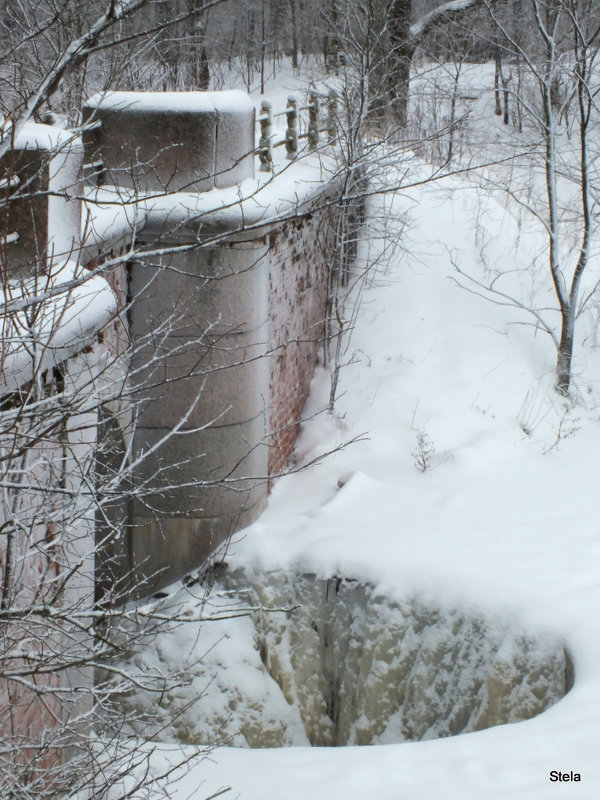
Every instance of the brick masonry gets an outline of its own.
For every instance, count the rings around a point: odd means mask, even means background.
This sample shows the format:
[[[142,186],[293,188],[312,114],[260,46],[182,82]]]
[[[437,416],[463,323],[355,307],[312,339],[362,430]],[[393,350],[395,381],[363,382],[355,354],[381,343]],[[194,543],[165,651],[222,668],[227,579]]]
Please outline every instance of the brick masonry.
[[[92,669],[83,662],[89,657],[91,640],[80,628],[81,621],[69,620],[71,611],[89,607],[93,597],[93,520],[82,476],[91,474],[97,419],[93,412],[66,414],[62,403],[63,392],[80,391],[89,377],[87,356],[76,356],[36,376],[36,380],[1,398],[2,424],[0,431],[0,478],[3,488],[0,506],[0,608],[4,616],[0,641],[0,735],[7,760],[13,767],[0,773],[0,797],[20,796],[19,787],[44,785],[43,797],[49,797],[48,783],[61,762],[66,744],[70,747],[78,729],[87,727],[86,716],[91,708]]]
[[[29,609],[50,600],[62,570],[61,532],[53,521],[61,497],[52,493],[51,487],[64,484],[63,426],[59,426],[35,446],[27,448],[15,425],[14,429],[3,429],[0,444],[3,468],[0,476],[3,483],[18,485],[20,470],[24,473],[23,483],[32,485],[32,489],[5,489],[0,507],[0,521],[3,533],[0,544],[0,567],[3,609]],[[51,691],[61,685],[63,677],[58,669],[43,670],[53,663],[52,651],[57,645],[56,626],[37,624],[27,615],[23,621],[2,622],[3,634],[0,640],[0,662],[4,669],[0,677],[0,737],[13,763],[13,778],[18,782],[21,775],[29,780],[40,771],[48,769],[59,760],[59,751],[52,747],[53,733],[62,714],[59,696]],[[12,400],[17,407],[21,404],[23,427],[35,428],[36,419],[27,414],[26,401],[16,394],[2,398],[4,407]],[[50,395],[57,391],[55,376],[50,370],[40,382]],[[10,787],[0,783],[0,795],[10,794]],[[37,674],[29,675],[33,659],[39,667]],[[4,675],[4,670],[17,676],[13,679]],[[23,658],[16,657],[19,649],[26,654]],[[32,386],[23,388],[23,394]]]
[[[271,355],[270,381],[269,436],[269,474],[273,477],[285,471],[292,455],[304,406],[319,354],[322,350],[327,310],[328,277],[335,250],[335,227],[332,223],[332,211],[326,208],[310,215],[290,221],[271,234],[269,292],[269,351]]]

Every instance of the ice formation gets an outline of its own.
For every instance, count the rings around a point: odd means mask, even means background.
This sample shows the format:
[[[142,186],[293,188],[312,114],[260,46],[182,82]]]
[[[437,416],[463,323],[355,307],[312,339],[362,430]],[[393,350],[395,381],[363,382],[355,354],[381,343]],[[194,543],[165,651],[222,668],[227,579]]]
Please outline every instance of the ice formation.
[[[563,697],[573,683],[571,662],[561,642],[543,633],[525,631],[508,619],[493,619],[458,609],[433,607],[415,596],[396,603],[364,583],[344,578],[321,579],[309,574],[293,575],[283,570],[255,576],[238,569],[225,577],[222,588],[229,599],[232,591],[244,592],[245,602],[257,609],[251,617],[204,625],[210,631],[201,633],[193,643],[198,660],[190,659],[186,672],[188,684],[161,698],[162,710],[178,718],[168,729],[167,738],[185,743],[204,744],[222,743],[253,748],[299,745],[328,746],[381,744],[443,737],[532,718]],[[185,625],[158,644],[157,652],[166,661],[185,649]],[[132,717],[151,708],[156,696],[135,693],[132,700]],[[144,654],[137,654],[138,665],[148,674],[149,664],[143,665]],[[199,699],[189,706],[195,692]]]

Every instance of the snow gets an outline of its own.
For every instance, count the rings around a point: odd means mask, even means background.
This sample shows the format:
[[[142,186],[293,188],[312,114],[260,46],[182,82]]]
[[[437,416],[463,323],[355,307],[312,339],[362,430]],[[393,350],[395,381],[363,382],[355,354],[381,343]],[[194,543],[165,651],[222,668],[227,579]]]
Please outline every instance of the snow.
[[[51,274],[8,283],[0,294],[0,304],[19,305],[22,309],[5,317],[2,329],[3,348],[1,388],[4,392],[16,390],[44,370],[83,350],[95,341],[96,334],[115,316],[117,309],[116,297],[105,279],[101,276],[87,277],[84,268],[74,260],[60,265],[54,265]]]
[[[108,242],[113,247],[129,244],[137,230],[151,235],[164,234],[171,241],[181,239],[188,242],[190,235],[205,238],[255,229],[257,236],[264,235],[269,225],[310,211],[335,191],[336,179],[340,174],[339,166],[334,158],[315,153],[294,161],[277,163],[275,173],[257,173],[256,178],[247,178],[236,186],[202,192],[147,193],[134,196],[129,190],[108,187],[92,188],[87,191],[84,207],[84,246],[85,258],[90,258],[105,250]]]
[[[432,10],[425,14],[415,23],[410,26],[410,36],[416,43],[426,30],[430,28],[434,21],[446,15],[451,18],[459,13],[468,9],[479,2],[477,0],[451,0]]]
[[[11,145],[15,150],[37,150],[55,152],[63,151],[73,146],[78,146],[78,137],[71,132],[57,127],[40,123],[28,122],[19,127],[16,133],[14,141]]]
[[[180,92],[143,92],[125,91],[97,93],[85,103],[89,108],[116,109],[124,109],[146,113],[160,111],[166,113],[191,113],[195,114],[201,112],[212,113],[217,112],[228,113],[251,109],[253,105],[246,92],[235,90],[228,90],[220,92],[184,91]]]
[[[136,232],[143,228],[146,223],[146,212],[141,203],[132,201],[132,193],[122,188],[114,189],[104,187],[87,189],[83,207],[82,242],[83,255],[81,260],[84,264],[111,249],[117,252],[120,247],[127,248],[134,241]]]
[[[147,688],[133,691],[124,704],[131,733],[144,735],[149,718],[165,715],[169,741],[207,745],[219,743],[242,747],[331,746],[382,744],[438,738],[533,717],[561,699],[569,686],[570,664],[561,640],[540,630],[525,632],[518,619],[462,607],[448,608],[422,600],[419,594],[393,600],[365,582],[337,577],[320,579],[313,574],[283,570],[253,572],[241,566],[227,571],[213,590],[211,602],[225,614],[237,592],[239,609],[249,605],[257,610],[254,614],[200,627],[192,646],[186,624],[160,636],[156,647],[140,649],[128,665]],[[158,710],[154,701],[152,676],[173,674],[172,654],[178,652],[187,684],[166,692]],[[188,588],[169,599],[169,608],[184,608],[194,618],[193,602]]]
[[[470,180],[455,178],[373,200],[369,214],[403,230],[400,252],[371,272],[346,355],[335,413],[326,413],[329,375],[323,368],[316,375],[297,451],[299,464],[360,435],[362,439],[319,464],[279,480],[262,519],[235,537],[228,562],[259,574],[275,569],[363,579],[394,600],[416,595],[442,608],[476,609],[480,614],[507,615],[529,629],[543,629],[564,642],[574,661],[575,685],[566,697],[534,719],[450,738],[373,747],[245,749],[222,747],[168,787],[173,798],[204,797],[226,785],[242,800],[328,798],[446,800],[516,797],[531,800],[565,796],[549,778],[550,770],[579,772],[582,782],[568,784],[569,797],[595,799],[600,779],[597,742],[600,731],[600,619],[600,529],[597,498],[599,481],[598,366],[594,348],[580,349],[575,378],[577,402],[566,401],[552,392],[554,353],[550,338],[528,325],[525,311],[491,302],[458,286],[453,259],[470,275],[482,269],[473,229],[474,209],[496,235],[486,245],[492,262],[535,255],[542,246],[537,229],[522,230],[518,248],[509,238],[514,221],[492,195],[484,195]],[[428,469],[423,473],[416,468],[419,432],[429,444]],[[363,246],[362,257],[375,263],[383,242],[374,238]]]
[[[220,746],[205,759],[193,748],[167,744],[153,749],[150,768],[158,775],[187,755],[192,760],[178,780],[171,774],[167,793],[174,800],[206,797],[225,787],[239,800],[328,800],[338,796],[354,800],[450,800],[574,798],[596,800],[600,776],[597,742],[600,732],[600,528],[597,499],[600,474],[598,311],[591,305],[580,321],[572,399],[559,398],[553,390],[555,350],[551,339],[524,310],[497,301],[468,278],[496,274],[504,292],[551,301],[544,283],[544,243],[539,226],[507,203],[501,188],[458,176],[370,200],[369,216],[387,227],[361,244],[361,263],[371,265],[352,336],[347,344],[334,413],[327,412],[329,372],[317,370],[296,454],[300,466],[339,446],[335,455],[279,480],[261,520],[235,536],[228,557],[230,569],[242,569],[257,580],[272,571],[357,578],[397,604],[413,596],[430,607],[508,621],[563,643],[574,661],[575,685],[562,700],[530,720],[448,738],[368,747],[246,749]],[[201,727],[215,713],[217,696],[239,686],[240,694],[225,701],[261,697],[263,676],[248,619],[205,625],[187,624],[138,656],[140,673],[189,670],[193,692],[204,694],[183,718],[182,725]],[[290,707],[270,707],[249,722],[267,727],[293,713]],[[214,691],[196,681],[193,664],[199,656],[214,670]],[[213,191],[192,202],[185,215],[204,214],[219,207]],[[562,790],[550,781],[550,770],[581,773],[581,781]],[[223,738],[234,745],[244,711],[235,704]],[[480,143],[500,145],[505,132],[491,122]],[[410,179],[418,183],[428,168],[413,158]],[[146,200],[149,218],[173,200]],[[384,254],[384,240],[401,231],[397,251]],[[220,194],[225,214],[233,198],[229,190]],[[556,313],[545,311],[550,326],[557,324]],[[592,286],[598,278],[594,264],[588,277]]]
[[[264,235],[266,226],[309,211],[311,206],[317,206],[331,190],[333,184],[324,180],[332,181],[338,169],[334,160],[314,155],[293,162],[289,162],[274,174],[258,173],[257,178],[247,178],[237,186],[200,193],[175,193],[161,196],[151,195],[137,203],[147,218],[146,226],[148,231],[166,233],[170,239],[189,238],[190,228],[200,237],[256,229],[257,236]]]

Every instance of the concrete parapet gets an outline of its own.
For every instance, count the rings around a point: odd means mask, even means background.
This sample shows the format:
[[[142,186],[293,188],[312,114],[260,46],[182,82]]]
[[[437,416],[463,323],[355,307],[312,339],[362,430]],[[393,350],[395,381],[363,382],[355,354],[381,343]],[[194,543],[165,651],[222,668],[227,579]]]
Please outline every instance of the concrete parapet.
[[[132,396],[137,418],[133,442],[133,459],[140,458],[134,490],[140,496],[132,503],[126,571],[149,578],[161,566],[159,583],[174,579],[192,569],[243,522],[250,523],[263,508],[267,492],[268,447],[264,444],[267,425],[269,366],[268,357],[268,243],[260,241],[209,246],[171,256],[159,263],[134,263],[131,273],[132,295],[136,298],[130,313],[132,342]],[[172,537],[180,537],[175,547]]]
[[[30,123],[23,128],[0,161],[0,192],[2,201],[0,205],[0,251],[5,274],[16,277],[32,275],[37,270],[45,270],[55,264],[78,258],[80,243],[81,196],[80,173],[83,150],[81,139],[70,131],[60,130],[48,125]]]
[[[84,121],[88,126],[83,135],[88,176],[101,183],[135,190],[140,194],[168,194],[181,191],[202,192],[234,185],[254,175],[254,106],[246,93],[239,91],[221,92],[113,92],[96,95],[87,101],[83,111]]]

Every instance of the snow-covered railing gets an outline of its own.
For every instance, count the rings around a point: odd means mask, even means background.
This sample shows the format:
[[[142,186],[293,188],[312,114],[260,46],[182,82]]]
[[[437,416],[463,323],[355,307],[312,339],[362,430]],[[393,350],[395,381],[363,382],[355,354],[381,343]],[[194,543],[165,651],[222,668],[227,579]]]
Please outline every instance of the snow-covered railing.
[[[328,94],[323,94],[314,89],[308,94],[308,104],[299,107],[297,98],[293,95],[289,95],[287,107],[284,111],[273,114],[271,101],[263,98],[258,119],[260,126],[260,137],[258,149],[261,172],[269,172],[273,170],[272,150],[277,147],[285,146],[287,159],[292,161],[298,154],[298,141],[304,138],[308,140],[309,150],[314,151],[319,147],[321,134],[326,132],[328,143],[333,142],[337,135],[337,114],[338,96],[336,91],[331,89]],[[286,115],[287,126],[285,138],[273,143],[273,119]],[[308,120],[306,132],[299,133],[298,128],[299,112],[308,111]],[[322,125],[322,99],[326,99],[327,112],[326,124]]]

